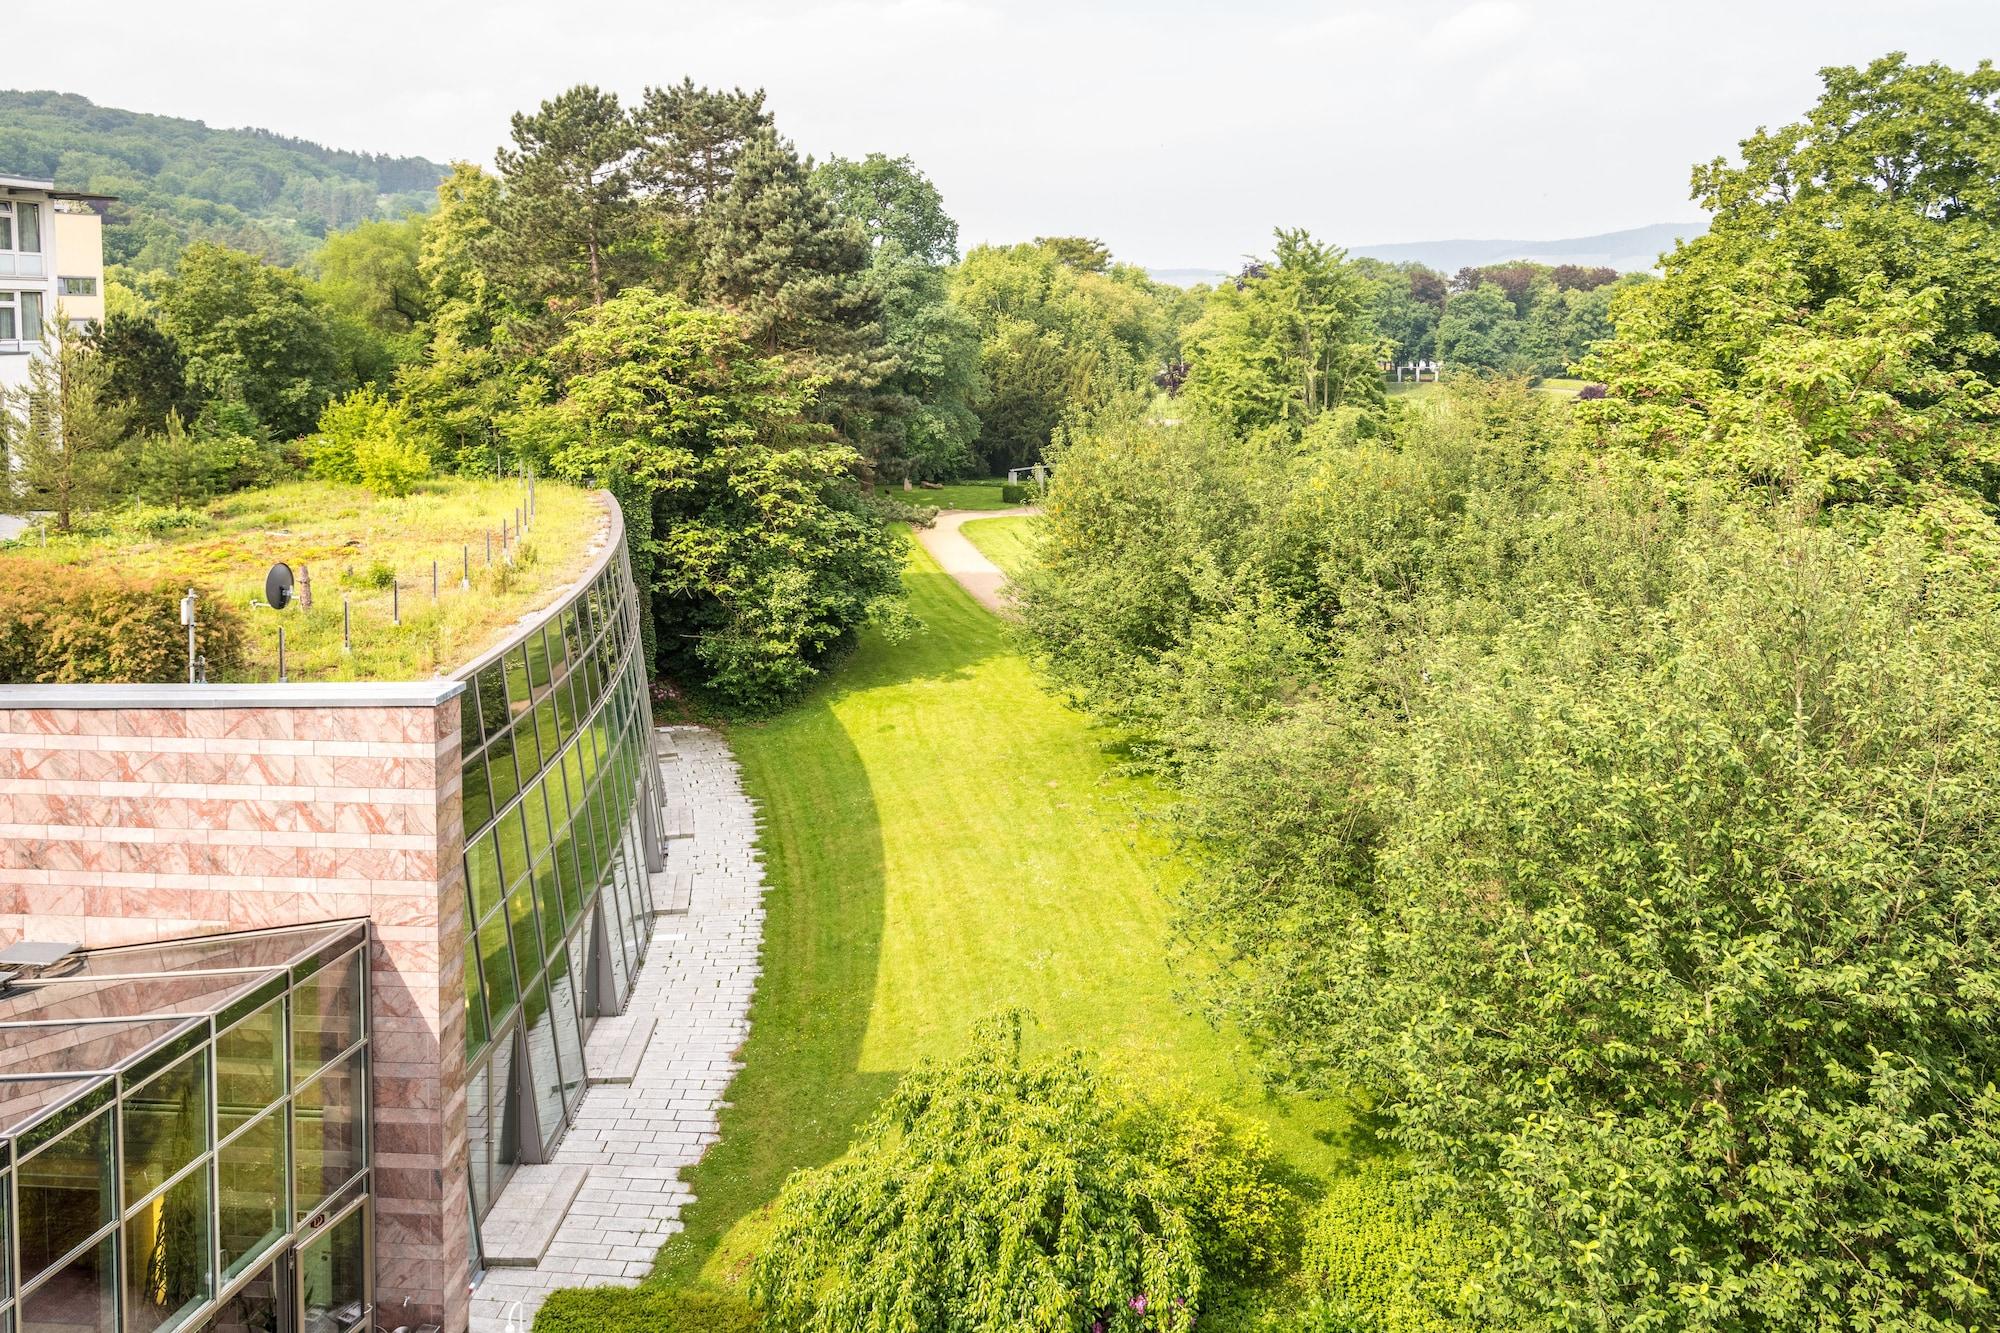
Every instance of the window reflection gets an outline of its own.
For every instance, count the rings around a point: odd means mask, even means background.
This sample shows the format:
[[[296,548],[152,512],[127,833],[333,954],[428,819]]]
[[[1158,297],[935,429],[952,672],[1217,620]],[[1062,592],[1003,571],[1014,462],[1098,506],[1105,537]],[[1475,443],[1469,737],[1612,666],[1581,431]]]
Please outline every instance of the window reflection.
[[[341,1333],[365,1326],[367,1311],[364,1264],[366,1238],[364,1209],[356,1209],[300,1250],[299,1281],[304,1318],[302,1327],[310,1333]]]
[[[44,1283],[21,1298],[17,1306],[20,1333],[112,1333],[115,1328],[116,1292],[115,1248],[117,1235],[113,1232],[52,1274]]]
[[[218,1036],[216,1043],[217,1104],[219,1132],[226,1136],[271,1105],[286,1088],[285,1002],[282,996]]]
[[[125,1223],[124,1327],[127,1333],[163,1333],[183,1322],[213,1291],[210,1263],[208,1172],[205,1167],[192,1172],[132,1214]]]
[[[17,1171],[20,1279],[29,1282],[115,1217],[111,1111],[106,1109],[22,1163]]]
[[[362,980],[363,950],[356,950],[328,964],[293,989],[294,1081],[302,1080],[360,1039],[362,1031]]]
[[[295,1213],[302,1217],[330,1197],[358,1173],[363,1164],[363,1052],[359,1052],[330,1068],[315,1084],[299,1092],[294,1099],[295,1189]]]
[[[270,1115],[222,1147],[218,1155],[220,1246],[225,1278],[233,1278],[288,1231],[285,1119],[281,1112]]]
[[[125,1199],[129,1202],[147,1195],[208,1148],[207,1052],[204,1048],[126,1095],[123,1108],[123,1146]]]

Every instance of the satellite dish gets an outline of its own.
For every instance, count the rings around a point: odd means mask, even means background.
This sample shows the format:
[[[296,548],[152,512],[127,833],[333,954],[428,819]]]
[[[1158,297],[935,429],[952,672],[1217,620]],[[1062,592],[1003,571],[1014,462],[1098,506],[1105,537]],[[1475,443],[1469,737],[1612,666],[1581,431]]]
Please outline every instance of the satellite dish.
[[[264,586],[265,600],[270,607],[281,610],[287,607],[292,599],[294,582],[292,570],[287,564],[280,562],[273,565],[267,574]]]

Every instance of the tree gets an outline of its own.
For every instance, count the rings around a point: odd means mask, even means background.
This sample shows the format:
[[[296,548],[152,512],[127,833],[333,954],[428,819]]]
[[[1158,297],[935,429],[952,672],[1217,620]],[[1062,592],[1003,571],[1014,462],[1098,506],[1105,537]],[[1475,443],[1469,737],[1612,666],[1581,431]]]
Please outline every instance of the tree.
[[[500,229],[500,188],[498,180],[468,163],[455,163],[448,178],[438,187],[436,207],[423,228],[416,268],[432,309],[432,337],[463,348],[485,348],[506,316],[504,294],[494,279],[502,261],[497,249],[506,243]]]
[[[1524,370],[1522,347],[1524,332],[1513,301],[1499,285],[1483,282],[1472,289],[1455,294],[1448,300],[1436,331],[1439,360],[1449,368],[1513,374]]]
[[[1916,508],[1934,525],[1961,535],[1985,526],[1962,516],[2000,500],[2000,475],[1990,448],[2000,348],[2000,73],[1985,63],[1966,73],[1890,55],[1862,68],[1823,69],[1824,94],[1802,122],[1744,139],[1740,164],[1718,160],[1694,172],[1695,196],[1713,215],[1708,233],[1667,256],[1663,280],[1620,296],[1612,311],[1618,333],[1589,360],[1584,372],[1610,387],[1587,415],[1601,447],[1633,450],[1670,470],[1706,472],[1839,502]]]
[[[951,1062],[927,1062],[905,1076],[841,1161],[793,1175],[774,1206],[774,1232],[754,1263],[750,1286],[774,1324],[803,1333],[879,1333],[918,1328],[946,1333],[1000,1333],[1015,1330],[1185,1333],[1196,1326],[1206,1294],[1268,1273],[1294,1225],[1290,1199],[1275,1178],[1275,1159],[1262,1128],[1213,1106],[1180,1107],[1132,1094],[1098,1074],[1078,1052],[1030,1063],[1021,1056],[1021,1017],[1011,1014],[976,1027],[965,1055]]]
[[[701,213],[703,297],[740,318],[748,341],[767,355],[777,355],[823,385],[820,404],[836,413],[854,406],[893,366],[884,348],[879,294],[870,272],[871,250],[860,225],[842,215],[789,144],[767,129],[758,131],[742,149],[729,184]]]
[[[1059,262],[1079,272],[1103,274],[1109,270],[1112,259],[1110,250],[1104,243],[1094,238],[1070,236],[1036,237],[1033,244],[1051,255]]]
[[[163,431],[170,416],[191,418],[200,406],[200,396],[188,380],[186,357],[150,315],[115,311],[90,335],[93,348],[103,363],[107,401],[126,405],[129,427],[138,433]]]
[[[52,510],[58,531],[69,532],[78,513],[113,502],[123,470],[122,446],[129,408],[109,395],[109,367],[92,346],[89,337],[59,317],[45,323],[42,354],[29,361],[27,384],[9,392],[0,403],[0,425],[4,425],[11,497],[18,510]]]
[[[877,152],[858,162],[834,156],[815,170],[814,175],[844,215],[859,220],[876,248],[894,241],[906,257],[927,265],[944,266],[958,261],[958,224],[945,212],[941,193],[907,156],[892,158]]]
[[[761,92],[710,90],[685,79],[678,85],[646,88],[641,105],[633,109],[632,120],[637,143],[632,169],[633,183],[657,240],[658,257],[668,270],[667,281],[675,291],[689,292],[699,287],[703,252],[696,219],[721,197],[734,177],[739,160],[753,139],[775,127]]]
[[[1105,272],[1083,271],[1065,261],[1066,245],[1023,244],[1005,247],[978,246],[950,271],[950,300],[979,333],[985,391],[976,406],[980,421],[979,449],[988,467],[1000,469],[1041,460],[1056,428],[1067,418],[1098,411],[1122,395],[1142,389],[1172,356],[1179,294],[1154,283],[1134,266],[1113,265]]]
[[[1257,266],[1257,274],[1216,290],[1201,318],[1184,333],[1182,347],[1190,367],[1183,395],[1191,406],[1244,431],[1278,427],[1295,435],[1325,413],[1341,407],[1365,417],[1380,406],[1379,345],[1373,328],[1370,284],[1339,250],[1316,241],[1302,230],[1279,230],[1273,263]]]
[[[501,238],[491,255],[529,325],[530,340],[547,332],[553,321],[585,305],[602,305],[623,283],[639,221],[631,186],[632,155],[636,145],[632,126],[615,95],[582,84],[542,103],[536,113],[518,113],[511,119],[513,147],[500,150],[497,161],[505,187],[498,216]]]
[[[357,326],[381,346],[384,359],[397,366],[415,358],[422,345],[424,328],[430,316],[430,293],[420,268],[425,220],[414,216],[394,221],[370,221],[330,237],[314,259],[319,274],[317,290],[327,309]]]
[[[310,429],[324,403],[344,385],[335,336],[321,305],[298,274],[262,263],[253,256],[202,242],[187,249],[177,273],[162,284],[159,299],[160,324],[187,357],[189,379],[210,397],[237,397],[250,408],[262,425],[281,437],[294,437]]]
[[[736,318],[636,287],[581,317],[550,355],[563,377],[560,427],[548,461],[556,476],[613,487],[624,505],[636,576],[652,602],[657,667],[739,708],[766,708],[791,696],[813,679],[828,654],[860,625],[892,605],[900,589],[902,545],[860,502],[851,476],[859,458],[807,419],[809,392],[794,379],[785,361],[749,344]]]

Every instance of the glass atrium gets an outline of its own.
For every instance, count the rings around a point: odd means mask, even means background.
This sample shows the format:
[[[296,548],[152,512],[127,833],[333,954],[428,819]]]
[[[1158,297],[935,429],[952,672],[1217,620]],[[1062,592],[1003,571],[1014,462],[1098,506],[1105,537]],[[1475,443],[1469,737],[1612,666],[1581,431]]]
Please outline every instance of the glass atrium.
[[[368,1325],[372,1246],[369,1235],[367,921],[351,921],[73,953],[11,973],[0,996],[0,1333],[164,1333],[178,1329],[273,1333],[341,1333]]]

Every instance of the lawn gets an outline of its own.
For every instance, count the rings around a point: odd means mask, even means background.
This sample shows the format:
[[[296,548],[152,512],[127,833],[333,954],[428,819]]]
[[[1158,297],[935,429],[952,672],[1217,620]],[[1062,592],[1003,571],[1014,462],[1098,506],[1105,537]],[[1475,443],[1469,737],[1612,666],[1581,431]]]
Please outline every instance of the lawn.
[[[961,532],[983,554],[1011,578],[1017,576],[1031,556],[1033,536],[1037,517],[1029,515],[972,520],[962,525]]]
[[[977,510],[1013,507],[1001,497],[1001,488],[1005,484],[1004,477],[948,483],[937,489],[917,489],[902,497],[913,503],[947,509]]]
[[[1157,804],[1150,789],[1116,775],[1094,732],[1042,689],[1002,622],[979,608],[912,542],[906,585],[924,630],[895,643],[870,634],[827,689],[775,720],[732,726],[728,736],[761,814],[767,880],[764,971],[752,1008],[752,1029],[715,1148],[688,1174],[695,1196],[683,1232],[663,1250],[654,1281],[739,1280],[760,1230],[760,1210],[792,1170],[834,1159],[899,1074],[924,1057],[954,1054],[974,1020],[1010,1005],[1031,1010],[1037,1047],[1082,1045],[1143,1087],[1187,1089],[1226,1100],[1265,1119],[1290,1162],[1314,1176],[1333,1171],[1358,1139],[1343,1107],[1264,1097],[1255,1084],[1245,1043],[1192,1017],[1176,996],[1183,979],[1169,968],[1169,908],[1160,881],[1174,872],[1146,812]]]
[[[523,490],[517,482],[455,478],[428,481],[406,498],[376,498],[358,486],[303,481],[234,494],[189,511],[138,510],[107,515],[71,536],[42,540],[38,530],[0,546],[0,562],[59,562],[107,568],[132,576],[168,575],[246,612],[250,628],[250,661],[237,680],[276,680],[278,626],[285,626],[288,675],[295,680],[420,679],[469,661],[580,574],[608,520],[599,501],[581,489],[540,481],[536,487],[536,518],[525,542],[512,535],[503,560],[501,526],[513,529]],[[281,561],[310,576],[315,605],[309,611],[298,601],[282,613],[258,606],[269,566]],[[352,652],[342,651],[343,597],[351,614]],[[432,562],[436,562],[438,598],[432,599]],[[470,589],[459,588],[469,564]]]

